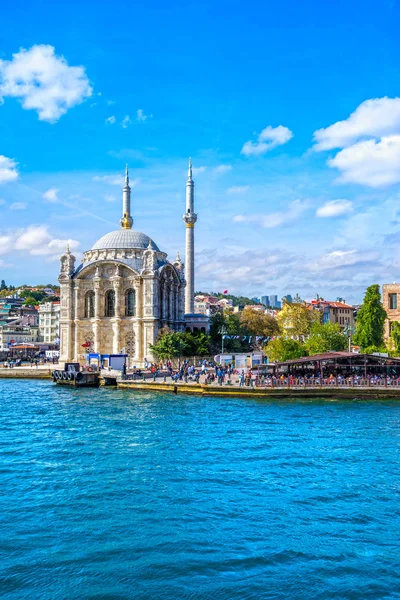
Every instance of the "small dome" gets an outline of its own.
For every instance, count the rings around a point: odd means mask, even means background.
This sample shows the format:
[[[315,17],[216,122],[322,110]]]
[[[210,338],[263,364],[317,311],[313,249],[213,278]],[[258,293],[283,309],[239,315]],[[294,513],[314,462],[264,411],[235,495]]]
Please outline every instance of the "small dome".
[[[107,234],[102,237],[93,245],[92,250],[111,249],[146,249],[151,241],[152,243],[152,249],[158,251],[159,249],[155,243],[145,234],[131,229],[121,229],[114,231]]]

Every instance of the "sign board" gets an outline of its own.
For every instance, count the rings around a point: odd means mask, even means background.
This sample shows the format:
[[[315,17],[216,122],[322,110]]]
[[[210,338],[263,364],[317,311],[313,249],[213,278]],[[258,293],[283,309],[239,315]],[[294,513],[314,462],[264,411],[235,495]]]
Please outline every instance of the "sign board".
[[[61,353],[57,350],[46,350],[45,355],[46,353],[46,358],[51,359],[55,358],[59,358],[60,354]]]

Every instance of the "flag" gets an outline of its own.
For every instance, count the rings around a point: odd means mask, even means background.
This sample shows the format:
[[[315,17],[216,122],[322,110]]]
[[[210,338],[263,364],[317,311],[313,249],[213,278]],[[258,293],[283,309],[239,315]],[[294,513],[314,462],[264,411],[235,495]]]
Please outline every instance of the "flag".
[[[228,290],[224,290],[223,294],[225,295],[228,294]]]

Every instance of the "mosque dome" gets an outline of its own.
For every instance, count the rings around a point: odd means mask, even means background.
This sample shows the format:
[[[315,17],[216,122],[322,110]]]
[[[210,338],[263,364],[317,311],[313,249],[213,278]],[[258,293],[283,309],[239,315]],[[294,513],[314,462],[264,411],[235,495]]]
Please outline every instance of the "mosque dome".
[[[153,250],[159,251],[159,249],[155,243],[146,234],[130,229],[120,229],[110,232],[102,237],[93,245],[92,250],[113,249],[146,249],[150,245]]]

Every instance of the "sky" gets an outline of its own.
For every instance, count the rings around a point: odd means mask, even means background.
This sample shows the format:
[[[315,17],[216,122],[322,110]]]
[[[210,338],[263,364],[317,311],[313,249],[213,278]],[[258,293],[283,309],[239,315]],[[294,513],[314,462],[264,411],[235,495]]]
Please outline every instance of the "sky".
[[[398,33],[400,6],[397,0],[321,2],[317,0],[238,1],[108,2],[15,0],[3,8],[0,44],[0,278],[13,285],[56,282],[60,256],[68,243],[79,262],[99,237],[119,227],[124,164],[130,164],[134,228],[149,235],[173,260],[178,249],[184,259],[185,233],[183,220],[188,158],[193,158],[195,189],[196,291],[224,291],[251,296],[297,294],[310,301],[317,293],[326,299],[360,303],[368,284],[400,281],[400,40]]]

